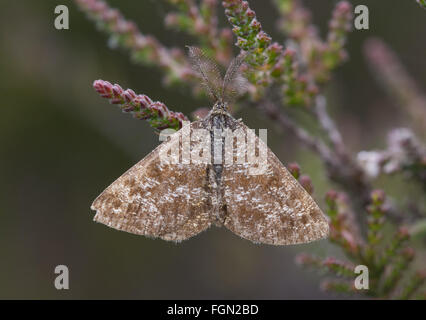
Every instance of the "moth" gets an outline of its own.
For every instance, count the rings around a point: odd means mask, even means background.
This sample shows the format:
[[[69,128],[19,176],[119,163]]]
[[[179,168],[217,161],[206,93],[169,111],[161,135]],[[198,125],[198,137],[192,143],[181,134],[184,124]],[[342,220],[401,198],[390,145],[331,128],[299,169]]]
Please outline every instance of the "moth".
[[[240,120],[235,119],[228,111],[229,102],[236,96],[245,82],[240,71],[246,56],[243,52],[231,62],[223,78],[217,65],[198,48],[189,47],[189,58],[207,91],[214,100],[213,108],[205,118],[185,125],[115,181],[94,200],[91,209],[97,211],[94,220],[113,228],[135,234],[177,242],[187,239],[207,229],[212,225],[223,226],[243,238],[253,242],[274,245],[287,245],[311,242],[326,237],[329,232],[328,222],[321,210],[311,197],[283,165],[270,149]],[[197,156],[203,154],[208,161],[187,162],[180,152],[174,162],[163,162],[162,155],[169,155],[175,150],[182,150],[185,134],[192,134],[201,130],[208,133],[204,135],[205,147]],[[256,166],[249,162],[247,155],[242,153],[238,141],[239,137],[233,137],[230,143],[226,144],[222,134],[216,134],[224,131],[232,133],[239,132],[243,137],[244,142],[252,141],[257,146],[256,153],[264,152],[266,161],[256,164],[262,168],[261,174],[252,174],[251,169]],[[190,152],[194,151],[196,144],[190,140]],[[230,152],[225,146],[232,147]]]

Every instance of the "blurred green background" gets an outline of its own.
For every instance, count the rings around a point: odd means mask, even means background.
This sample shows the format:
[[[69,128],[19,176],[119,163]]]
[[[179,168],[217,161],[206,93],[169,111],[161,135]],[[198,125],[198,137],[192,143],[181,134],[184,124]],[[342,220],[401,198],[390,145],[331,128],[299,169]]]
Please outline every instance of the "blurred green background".
[[[188,114],[199,106],[208,106],[208,101],[191,99],[187,88],[166,88],[157,69],[132,65],[126,52],[108,49],[107,40],[71,1],[2,1],[0,5],[0,78],[1,102],[0,129],[0,298],[46,299],[93,298],[167,299],[216,298],[253,299],[334,298],[318,289],[319,276],[301,269],[294,264],[294,255],[305,250],[322,255],[340,255],[338,251],[325,240],[311,244],[283,247],[255,245],[234,235],[229,231],[215,227],[178,245],[116,231],[94,222],[90,204],[101,191],[125,171],[159,144],[158,137],[146,122],[133,119],[99,97],[91,87],[94,79],[109,80],[166,103],[171,109]],[[403,111],[391,100],[374,80],[362,54],[362,44],[369,36],[377,36],[385,40],[397,53],[408,70],[422,88],[426,82],[426,13],[413,1],[382,0],[378,1],[352,1],[352,4],[367,3],[370,9],[370,31],[354,31],[350,36],[348,48],[350,60],[337,71],[326,91],[331,98],[330,109],[353,152],[367,149],[384,147],[386,132],[393,127],[410,125]],[[269,128],[268,144],[284,163],[295,161],[300,163],[303,171],[313,178],[316,199],[320,202],[329,186],[322,165],[316,156],[302,148],[292,136],[278,130],[253,110],[241,110],[240,115],[251,128]],[[156,35],[165,45],[183,47],[194,42],[190,37],[165,29],[162,21],[168,7],[158,0],[130,1],[109,0],[111,6],[120,8],[125,16],[137,22],[143,33]],[[270,1],[252,0],[250,4],[267,32],[276,40],[283,39],[276,26],[277,13]],[[324,35],[335,1],[305,1]],[[60,264],[68,265],[70,272],[70,290],[57,291],[53,283],[55,278],[54,267]],[[54,25],[54,7],[64,3],[70,10],[70,30],[55,30]],[[396,194],[403,186],[388,185]]]

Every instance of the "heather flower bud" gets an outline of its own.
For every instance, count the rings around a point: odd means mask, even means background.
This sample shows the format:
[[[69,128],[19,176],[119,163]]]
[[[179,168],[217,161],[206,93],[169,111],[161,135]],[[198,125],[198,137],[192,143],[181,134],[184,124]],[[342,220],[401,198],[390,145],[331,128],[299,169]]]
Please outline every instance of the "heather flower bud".
[[[246,14],[249,19],[253,19],[255,16],[255,12],[249,8],[248,10],[247,8]]]
[[[398,230],[397,235],[396,233],[397,238],[401,241],[407,240],[411,237],[410,236],[408,229],[405,227],[400,227]]]
[[[135,96],[131,96],[133,95],[127,90],[125,91],[124,91],[122,95],[123,95],[125,101],[128,102],[132,101],[133,100]]]
[[[285,49],[284,53],[284,57],[287,58],[292,59],[294,56],[295,55],[295,51],[292,49],[290,48],[286,48],[288,49]]]
[[[120,97],[123,92],[123,89],[118,84],[114,84],[112,88],[112,91],[115,98],[116,98]]]
[[[236,45],[241,48],[246,48],[246,46],[248,42],[247,40],[241,37],[238,37],[237,40]]]
[[[372,191],[371,196],[372,202],[376,205],[380,205],[384,203],[386,195],[385,194],[383,190],[378,190],[380,189]]]
[[[291,174],[292,174],[295,179],[298,179],[300,176],[300,166],[296,163],[292,163],[288,164],[288,169]]]
[[[401,253],[402,253],[403,257],[409,261],[412,261],[414,259],[415,253],[414,249],[410,247],[407,247],[403,249]]]
[[[334,190],[329,190],[326,194],[325,199],[327,203],[333,203],[337,200],[338,196],[338,192]]]
[[[313,194],[314,190],[314,188],[312,184],[312,181],[310,177],[306,175],[302,175],[299,179],[299,182],[302,186],[309,194]]]
[[[261,26],[260,22],[256,19],[255,20],[254,18],[250,24],[251,29],[252,27],[252,31],[257,32],[260,30]]]
[[[260,31],[257,35],[256,37],[257,39],[261,44],[263,46],[271,41],[271,37],[268,36],[264,31]]]

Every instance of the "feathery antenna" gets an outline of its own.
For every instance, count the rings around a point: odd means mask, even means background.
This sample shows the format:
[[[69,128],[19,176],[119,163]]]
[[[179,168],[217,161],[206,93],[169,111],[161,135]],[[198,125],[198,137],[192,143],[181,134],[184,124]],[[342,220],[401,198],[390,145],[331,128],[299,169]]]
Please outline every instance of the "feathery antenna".
[[[242,65],[247,55],[246,51],[241,53],[231,61],[223,79],[218,65],[199,48],[190,46],[187,46],[189,50],[189,60],[193,69],[199,76],[202,80],[202,84],[206,89],[209,96],[216,101],[229,102],[234,99],[246,89],[248,82],[242,75],[240,71]]]

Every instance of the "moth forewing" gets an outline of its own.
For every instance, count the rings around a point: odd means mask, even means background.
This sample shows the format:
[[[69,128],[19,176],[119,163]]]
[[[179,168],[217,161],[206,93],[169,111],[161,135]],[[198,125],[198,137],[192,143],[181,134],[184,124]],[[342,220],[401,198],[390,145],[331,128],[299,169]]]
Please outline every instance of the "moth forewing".
[[[263,169],[263,174],[250,174],[251,163],[247,162],[242,164],[225,165],[222,174],[223,200],[226,205],[227,214],[223,224],[233,232],[242,237],[257,243],[263,243],[275,245],[284,245],[310,242],[326,237],[329,231],[327,221],[323,213],[311,197],[288,171],[262,140],[257,138],[256,143],[267,150],[267,168]],[[246,133],[252,131],[242,123],[239,123],[240,128],[243,128]]]
[[[175,164],[161,161],[160,155],[163,150],[182,149],[182,129],[174,134],[169,141],[164,142],[110,185],[92,204],[92,209],[97,211],[94,220],[116,229],[150,237],[159,237],[166,240],[180,241],[195,235],[209,227],[211,223],[211,192],[206,184],[207,167],[206,163],[191,164],[191,165],[179,163]],[[201,128],[200,122],[195,122],[190,125],[192,130]]]

